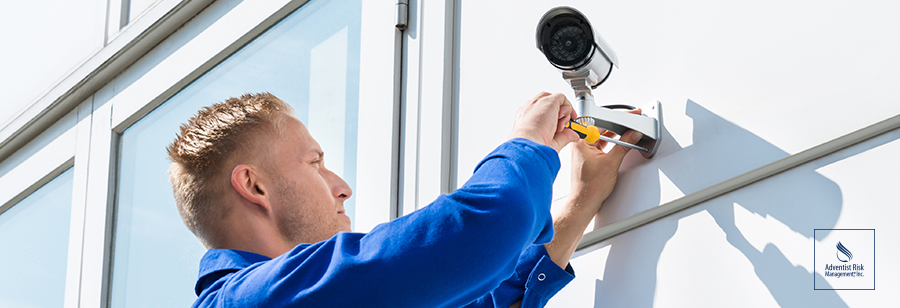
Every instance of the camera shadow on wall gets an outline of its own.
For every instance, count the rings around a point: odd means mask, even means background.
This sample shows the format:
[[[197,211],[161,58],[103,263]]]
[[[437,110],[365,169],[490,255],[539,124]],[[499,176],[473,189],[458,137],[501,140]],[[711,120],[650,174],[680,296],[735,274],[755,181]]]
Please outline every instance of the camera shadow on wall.
[[[767,290],[776,305],[784,307],[848,307],[834,291],[813,290],[813,279],[825,283],[811,266],[814,230],[834,227],[842,208],[842,194],[839,186],[815,170],[871,148],[856,146],[813,161],[619,235],[599,245],[609,246],[606,265],[595,283],[594,307],[651,307],[655,304],[687,304],[703,306],[731,305],[737,303],[766,306],[759,298],[759,290]],[[595,223],[597,229],[659,205],[663,189],[672,189],[671,185],[687,195],[790,155],[756,135],[726,120],[689,99],[684,113],[693,120],[693,144],[682,148],[667,130],[663,131],[662,144],[656,158],[648,160],[631,153],[625,160],[617,189],[602,208]],[[755,285],[757,290],[734,290],[743,285]],[[706,242],[711,238],[722,242]],[[741,301],[746,296],[751,302]]]

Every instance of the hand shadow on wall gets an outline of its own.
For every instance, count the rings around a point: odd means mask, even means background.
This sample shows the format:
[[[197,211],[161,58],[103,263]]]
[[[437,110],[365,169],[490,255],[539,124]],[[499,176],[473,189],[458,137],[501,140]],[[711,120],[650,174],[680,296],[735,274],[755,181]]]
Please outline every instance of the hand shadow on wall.
[[[706,210],[726,235],[727,241],[745,256],[753,266],[756,274],[781,307],[848,307],[833,290],[813,290],[813,278],[822,289],[823,278],[815,272],[812,277],[805,268],[793,265],[775,245],[769,244],[761,252],[752,246],[737,227],[734,220],[734,202],[762,217],[771,216],[807,238],[814,237],[813,229],[833,228],[842,209],[842,194],[839,186],[814,170],[871,148],[838,152],[753,184],[753,188],[735,191],[622,234],[607,241],[610,248],[603,280],[596,280],[594,307],[652,307],[657,290],[657,269],[661,253],[677,229],[679,219]],[[790,155],[756,135],[720,117],[689,99],[686,105],[686,114],[693,119],[693,144],[683,148],[678,145],[667,130],[663,132],[664,140],[656,158],[647,160],[632,154],[623,166],[636,172],[626,172],[620,177],[619,188],[601,210],[596,224],[597,228],[660,205],[660,172],[670,179],[676,187],[687,195]],[[697,252],[697,265],[714,260],[720,256]],[[677,303],[703,306],[703,298],[697,298],[691,303]],[[690,277],[685,277],[685,283],[679,288],[690,288]]]

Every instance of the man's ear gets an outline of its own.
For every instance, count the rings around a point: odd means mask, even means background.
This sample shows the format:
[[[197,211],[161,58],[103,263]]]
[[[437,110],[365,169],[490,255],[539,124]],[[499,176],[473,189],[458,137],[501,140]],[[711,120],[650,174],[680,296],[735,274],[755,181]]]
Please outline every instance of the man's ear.
[[[249,165],[240,164],[234,168],[231,174],[231,185],[240,196],[250,203],[261,207],[262,210],[271,211],[270,197],[272,192],[261,182],[260,174]]]

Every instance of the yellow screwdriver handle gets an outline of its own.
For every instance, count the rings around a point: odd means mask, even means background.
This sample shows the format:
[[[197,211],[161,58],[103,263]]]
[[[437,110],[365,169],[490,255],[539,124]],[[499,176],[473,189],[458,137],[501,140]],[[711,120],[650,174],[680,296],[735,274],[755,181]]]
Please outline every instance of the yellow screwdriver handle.
[[[598,141],[600,137],[600,133],[598,128],[594,126],[588,126],[582,125],[574,121],[570,120],[566,127],[567,128],[571,129],[577,133],[581,139],[585,140],[587,143],[592,144]]]

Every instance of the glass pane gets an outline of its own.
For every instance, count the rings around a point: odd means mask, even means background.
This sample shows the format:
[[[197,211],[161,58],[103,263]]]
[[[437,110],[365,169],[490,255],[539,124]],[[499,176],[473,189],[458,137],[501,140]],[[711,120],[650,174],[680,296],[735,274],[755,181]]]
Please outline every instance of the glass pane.
[[[0,279],[0,307],[62,307],[64,300],[68,244],[73,182],[73,172],[70,168],[0,215],[0,271],[4,279]]]
[[[319,0],[308,3],[187,87],[124,132],[122,136],[111,292],[111,307],[182,307],[190,305],[196,298],[194,291],[199,261],[205,250],[182,223],[175,206],[167,171],[170,162],[164,149],[173,139],[181,123],[185,122],[202,107],[250,92],[268,91],[292,105],[298,118],[304,122],[327,154],[326,166],[339,175],[354,189],[356,180],[360,27],[361,1],[328,2]],[[347,214],[354,219],[355,197],[344,203]],[[336,126],[345,130],[333,130]]]

